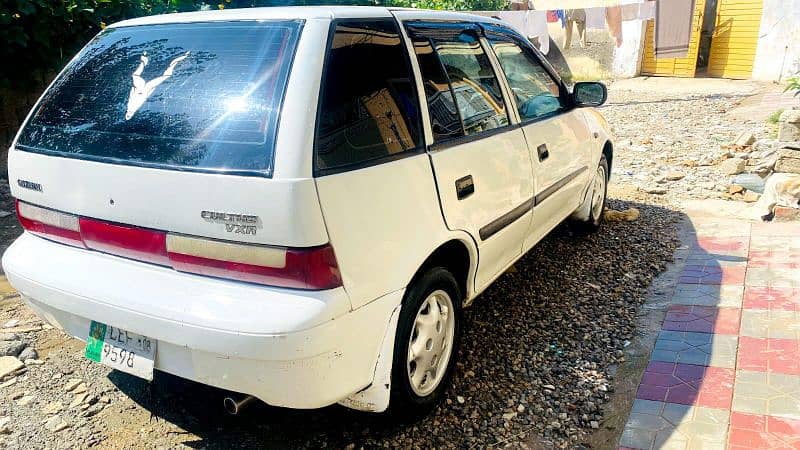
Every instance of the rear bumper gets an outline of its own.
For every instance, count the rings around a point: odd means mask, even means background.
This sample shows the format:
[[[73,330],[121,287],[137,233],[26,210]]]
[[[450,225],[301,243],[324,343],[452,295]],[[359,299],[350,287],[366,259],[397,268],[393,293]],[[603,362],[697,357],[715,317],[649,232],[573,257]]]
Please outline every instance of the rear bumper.
[[[158,340],[155,369],[214,386],[252,395],[271,405],[298,408],[316,408],[335,403],[368,386],[372,381],[381,343],[386,333],[392,312],[401,301],[403,291],[392,292],[352,312],[343,288],[326,291],[297,291],[252,285],[180,273],[174,270],[57,244],[25,233],[3,255],[3,267],[10,282],[44,319],[76,338],[86,339],[91,319],[120,327]]]

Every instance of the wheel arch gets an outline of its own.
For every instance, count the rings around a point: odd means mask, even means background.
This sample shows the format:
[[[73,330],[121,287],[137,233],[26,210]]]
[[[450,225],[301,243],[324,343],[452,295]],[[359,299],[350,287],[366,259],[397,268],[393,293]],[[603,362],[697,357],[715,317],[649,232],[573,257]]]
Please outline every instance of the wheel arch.
[[[608,168],[607,179],[610,180],[612,167],[613,157],[613,145],[609,139],[604,144],[602,150],[602,154],[606,157]]]
[[[458,238],[453,238],[439,245],[421,264],[408,283],[411,284],[431,268],[440,266],[450,270],[456,280],[461,291],[462,300],[462,305],[467,304],[468,300],[473,296],[474,290],[471,282],[474,278],[474,275],[477,264],[477,253],[469,242]]]

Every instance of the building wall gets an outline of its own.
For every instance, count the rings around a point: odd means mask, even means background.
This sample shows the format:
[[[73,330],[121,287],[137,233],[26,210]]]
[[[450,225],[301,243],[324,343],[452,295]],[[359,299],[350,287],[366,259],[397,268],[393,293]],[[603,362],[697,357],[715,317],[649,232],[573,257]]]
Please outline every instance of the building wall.
[[[779,81],[800,72],[800,0],[764,0],[762,17],[752,76],[753,79],[767,81]]]

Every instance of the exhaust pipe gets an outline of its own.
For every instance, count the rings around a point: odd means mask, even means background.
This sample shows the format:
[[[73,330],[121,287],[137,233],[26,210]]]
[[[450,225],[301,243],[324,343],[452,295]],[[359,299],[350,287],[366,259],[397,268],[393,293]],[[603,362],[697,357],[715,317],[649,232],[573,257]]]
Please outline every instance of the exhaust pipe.
[[[231,415],[237,415],[249,404],[256,398],[252,396],[248,395],[237,400],[237,399],[231,396],[225,397],[223,401],[223,405],[226,412]]]

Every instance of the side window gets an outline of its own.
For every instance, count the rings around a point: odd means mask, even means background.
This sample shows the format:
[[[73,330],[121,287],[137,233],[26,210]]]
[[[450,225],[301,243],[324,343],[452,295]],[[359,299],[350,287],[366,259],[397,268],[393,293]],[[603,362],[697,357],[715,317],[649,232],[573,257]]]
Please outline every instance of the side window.
[[[437,142],[449,138],[458,137],[464,134],[460,117],[447,76],[441,63],[433,48],[431,40],[423,37],[416,36],[412,38],[423,81],[431,123],[434,141]]]
[[[487,55],[473,31],[452,27],[444,27],[440,29],[416,28],[411,26],[410,30],[423,77],[435,141],[463,135],[471,135],[504,126],[509,123],[508,116],[498,81]]]
[[[492,35],[489,39],[511,89],[515,97],[519,114],[522,121],[532,120],[556,114],[566,109],[568,106],[560,95],[560,89],[558,85],[530,50],[522,47],[508,38]]]
[[[409,62],[395,21],[390,19],[337,21],[323,73],[318,121],[315,140],[316,168],[323,170],[351,166],[412,150],[421,147],[419,107]]]

